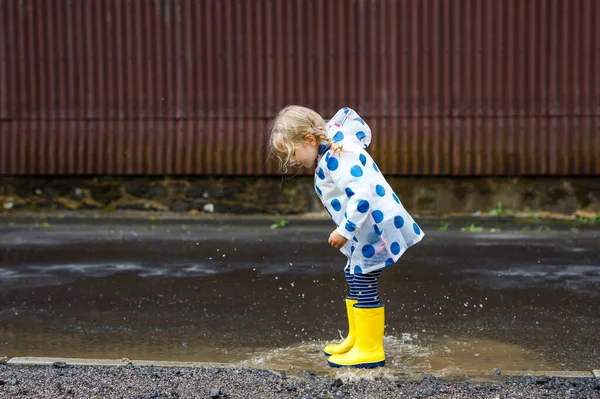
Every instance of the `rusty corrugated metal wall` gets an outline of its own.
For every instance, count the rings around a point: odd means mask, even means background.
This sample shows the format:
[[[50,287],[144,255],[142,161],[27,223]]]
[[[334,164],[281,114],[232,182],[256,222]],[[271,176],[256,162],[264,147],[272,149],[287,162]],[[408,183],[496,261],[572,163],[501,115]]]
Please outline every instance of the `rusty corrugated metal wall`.
[[[307,104],[327,116],[343,105],[354,107],[373,128],[372,154],[386,173],[422,175],[600,175],[600,1],[593,0],[200,0],[0,0],[0,174],[275,174],[275,164],[266,160],[267,123],[281,107],[289,103]]]

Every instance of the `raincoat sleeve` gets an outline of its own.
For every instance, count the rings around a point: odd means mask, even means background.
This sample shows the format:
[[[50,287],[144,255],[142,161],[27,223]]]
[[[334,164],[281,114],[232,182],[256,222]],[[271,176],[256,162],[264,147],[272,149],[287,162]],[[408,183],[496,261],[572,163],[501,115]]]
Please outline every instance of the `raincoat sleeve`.
[[[367,164],[367,157],[358,149],[344,148],[340,154],[331,155],[330,163],[338,164],[334,170],[330,169],[331,177],[334,183],[340,190],[344,191],[348,199],[347,206],[342,220],[336,229],[338,233],[350,241],[360,230],[370,213],[371,209],[372,192],[369,182],[365,176],[365,167],[371,166]]]

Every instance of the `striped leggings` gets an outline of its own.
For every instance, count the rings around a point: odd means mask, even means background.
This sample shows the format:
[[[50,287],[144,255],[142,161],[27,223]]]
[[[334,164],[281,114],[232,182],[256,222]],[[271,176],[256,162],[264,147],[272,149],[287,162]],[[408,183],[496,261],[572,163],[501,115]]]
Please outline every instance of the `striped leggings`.
[[[355,307],[366,308],[380,307],[384,305],[380,301],[377,289],[378,280],[382,272],[382,269],[364,274],[350,274],[349,264],[344,269],[345,276],[349,289],[348,299],[355,299],[359,300]]]

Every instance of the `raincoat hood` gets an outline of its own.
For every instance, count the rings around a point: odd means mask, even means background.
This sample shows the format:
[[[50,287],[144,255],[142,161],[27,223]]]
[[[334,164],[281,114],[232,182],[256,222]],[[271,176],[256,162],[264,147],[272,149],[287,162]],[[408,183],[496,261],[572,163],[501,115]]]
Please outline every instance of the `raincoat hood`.
[[[352,108],[344,107],[338,111],[327,123],[326,128],[327,135],[331,138],[334,143],[343,143],[350,142],[359,145],[363,148],[367,148],[370,144],[372,136],[370,127],[366,123]]]

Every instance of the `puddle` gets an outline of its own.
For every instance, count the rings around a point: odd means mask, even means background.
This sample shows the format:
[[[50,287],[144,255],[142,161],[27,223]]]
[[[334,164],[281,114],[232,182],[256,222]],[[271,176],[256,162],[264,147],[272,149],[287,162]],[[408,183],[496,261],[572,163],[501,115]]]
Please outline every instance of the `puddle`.
[[[346,379],[380,376],[384,374],[415,373],[426,373],[440,377],[463,376],[466,371],[484,372],[492,375],[495,368],[515,370],[562,370],[562,365],[544,359],[540,353],[517,345],[485,339],[461,340],[443,336],[425,345],[416,335],[404,334],[400,337],[385,336],[386,367],[375,370],[347,369],[335,369],[328,366],[323,350],[326,341],[311,341],[278,348],[236,346],[223,342],[198,338],[182,341],[180,337],[151,336],[137,338],[133,335],[121,335],[119,340],[109,339],[105,335],[71,334],[60,336],[52,332],[22,332],[18,334],[0,330],[0,339],[11,341],[17,345],[8,351],[11,356],[78,357],[105,359],[121,359],[196,362],[215,362],[232,363],[241,367],[283,370],[292,374],[308,371]]]
[[[239,362],[239,366],[284,370],[292,372],[307,370],[345,379],[360,378],[385,374],[414,373],[426,373],[441,377],[462,376],[466,371],[487,372],[491,375],[496,368],[515,370],[561,370],[560,364],[547,361],[534,351],[515,345],[489,340],[481,340],[461,341],[446,337],[427,346],[422,346],[397,337],[385,336],[384,343],[386,354],[386,367],[373,370],[349,369],[335,369],[328,366],[322,350],[326,343],[314,341],[277,349],[256,351],[250,359]]]

